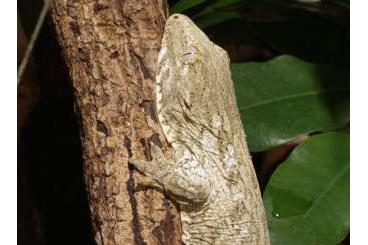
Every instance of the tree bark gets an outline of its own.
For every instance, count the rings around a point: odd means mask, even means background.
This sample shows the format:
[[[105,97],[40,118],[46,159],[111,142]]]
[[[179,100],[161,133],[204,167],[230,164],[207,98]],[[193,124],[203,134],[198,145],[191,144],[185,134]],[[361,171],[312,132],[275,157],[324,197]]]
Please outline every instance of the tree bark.
[[[141,175],[128,166],[128,157],[150,160],[150,141],[159,146],[166,152],[168,145],[159,125],[155,105],[155,77],[156,61],[167,16],[167,5],[165,0],[81,0],[75,1],[53,0],[51,12],[57,34],[73,84],[76,101],[76,113],[81,123],[81,134],[84,162],[84,176],[87,189],[92,220],[97,244],[181,244],[180,220],[176,208],[163,194],[152,189],[137,188],[141,179]]]

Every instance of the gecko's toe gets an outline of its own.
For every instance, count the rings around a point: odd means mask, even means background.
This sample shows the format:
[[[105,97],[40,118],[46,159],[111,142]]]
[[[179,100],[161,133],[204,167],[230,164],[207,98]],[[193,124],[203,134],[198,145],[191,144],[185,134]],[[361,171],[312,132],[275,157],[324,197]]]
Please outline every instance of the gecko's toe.
[[[153,143],[151,141],[150,144],[151,155],[154,160],[162,160],[164,159],[164,155],[162,150],[160,150],[162,149]]]
[[[145,167],[147,164],[147,162],[142,160],[138,160],[130,158],[129,157],[128,162],[129,164],[133,166],[138,170],[142,172],[145,172]]]

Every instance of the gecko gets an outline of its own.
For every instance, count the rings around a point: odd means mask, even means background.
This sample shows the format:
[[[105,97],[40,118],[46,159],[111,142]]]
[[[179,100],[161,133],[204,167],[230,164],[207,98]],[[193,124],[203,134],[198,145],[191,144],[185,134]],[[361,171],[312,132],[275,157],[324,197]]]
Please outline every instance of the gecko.
[[[131,158],[127,161],[146,176],[148,180],[146,184],[160,189],[179,205],[182,229],[182,241],[187,245],[211,244],[218,245],[269,245],[269,237],[266,218],[258,183],[246,141],[246,137],[236,102],[230,68],[230,61],[226,51],[212,42],[187,16],[180,14],[173,14],[166,22],[160,51],[158,55],[156,74],[156,103],[159,122],[173,153],[171,157],[165,157],[161,149],[150,142],[152,161],[137,160]]]

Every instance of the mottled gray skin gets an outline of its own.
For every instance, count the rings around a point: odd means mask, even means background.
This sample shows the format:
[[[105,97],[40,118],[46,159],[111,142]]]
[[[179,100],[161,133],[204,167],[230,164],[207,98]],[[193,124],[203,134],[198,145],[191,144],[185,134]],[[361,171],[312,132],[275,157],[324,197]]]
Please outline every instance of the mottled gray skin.
[[[186,16],[175,14],[170,17],[166,24],[157,66],[157,105],[159,120],[168,141],[173,147],[173,156],[169,159],[164,157],[160,149],[152,143],[151,152],[153,160],[149,162],[130,159],[131,163],[148,177],[148,184],[162,189],[175,201],[180,204],[183,235],[183,242],[187,245],[201,244],[236,245],[240,244],[265,245],[269,244],[267,223],[257,180],[245,139],[245,135],[236,104],[233,85],[230,72],[228,55],[223,49],[211,42],[205,34]]]

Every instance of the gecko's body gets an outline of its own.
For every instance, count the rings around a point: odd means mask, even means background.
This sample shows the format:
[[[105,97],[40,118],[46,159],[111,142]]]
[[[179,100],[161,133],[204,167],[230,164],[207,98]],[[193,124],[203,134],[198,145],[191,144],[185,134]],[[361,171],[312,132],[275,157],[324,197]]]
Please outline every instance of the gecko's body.
[[[205,34],[186,16],[176,14],[170,17],[166,24],[157,66],[157,107],[159,119],[165,135],[173,150],[173,157],[169,159],[164,157],[160,149],[152,144],[152,162],[129,160],[152,180],[152,185],[159,186],[175,201],[180,204],[183,235],[183,242],[187,245],[201,244],[236,245],[242,244],[253,245],[269,245],[267,225],[259,187],[245,140],[245,135],[236,104],[233,85],[230,72],[228,55],[223,49],[211,42]]]

